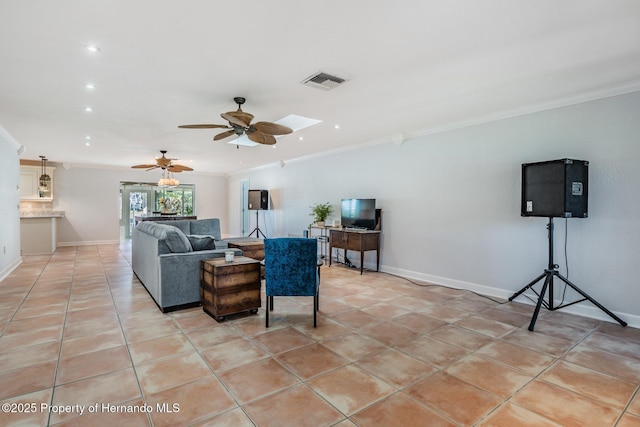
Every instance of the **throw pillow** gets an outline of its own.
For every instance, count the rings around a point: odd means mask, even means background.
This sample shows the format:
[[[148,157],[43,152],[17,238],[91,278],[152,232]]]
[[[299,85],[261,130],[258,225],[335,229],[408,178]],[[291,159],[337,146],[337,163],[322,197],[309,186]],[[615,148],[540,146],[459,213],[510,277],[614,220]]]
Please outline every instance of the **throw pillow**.
[[[208,250],[212,249],[216,249],[214,237],[209,235],[186,235],[194,251]]]
[[[190,252],[194,251],[191,244],[184,233],[179,229],[175,227],[171,226],[166,226],[166,236],[165,241],[170,250],[175,253]]]

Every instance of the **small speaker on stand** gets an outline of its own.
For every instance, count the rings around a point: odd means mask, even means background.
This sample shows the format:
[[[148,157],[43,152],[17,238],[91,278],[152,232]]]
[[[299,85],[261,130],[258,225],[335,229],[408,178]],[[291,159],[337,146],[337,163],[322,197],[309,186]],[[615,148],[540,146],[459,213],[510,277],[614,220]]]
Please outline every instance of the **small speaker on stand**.
[[[269,199],[268,190],[249,190],[248,195],[248,210],[256,210],[256,227],[247,236],[251,236],[255,233],[258,239],[261,234],[263,238],[267,238],[266,237],[259,227],[259,210],[268,210],[269,206]]]
[[[522,181],[521,216],[530,217],[548,217],[548,265],[544,272],[510,297],[509,301],[513,300],[529,288],[539,296],[528,330],[533,331],[540,310],[543,305],[551,311],[588,300],[623,326],[628,326],[625,322],[595,300],[559,273],[558,266],[553,260],[554,241],[553,236],[554,230],[553,217],[570,218],[586,218],[588,214],[587,204],[588,198],[588,161],[564,159],[550,161],[522,164]],[[558,278],[581,295],[583,299],[559,305],[554,307],[554,277]],[[544,282],[539,295],[532,287],[544,278]],[[548,289],[548,300],[543,299]]]
[[[268,204],[269,198],[268,190],[249,190],[248,199],[248,210],[268,210],[269,206]]]
[[[543,217],[586,218],[588,214],[588,168],[589,164],[587,161],[566,159],[524,164],[522,164],[522,187],[521,216]]]

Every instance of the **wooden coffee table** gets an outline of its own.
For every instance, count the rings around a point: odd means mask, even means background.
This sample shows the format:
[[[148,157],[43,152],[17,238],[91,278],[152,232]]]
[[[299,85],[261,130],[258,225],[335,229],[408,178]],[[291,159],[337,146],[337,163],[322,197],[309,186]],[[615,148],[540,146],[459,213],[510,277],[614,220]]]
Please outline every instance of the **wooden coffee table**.
[[[236,256],[232,262],[226,262],[224,257],[201,261],[201,281],[200,294],[203,310],[219,322],[224,321],[226,315],[247,311],[255,314],[261,306],[261,278],[260,261],[243,256]]]
[[[264,241],[260,239],[255,239],[253,240],[241,240],[229,242],[228,245],[229,248],[236,248],[242,250],[244,256],[258,260],[264,260]]]

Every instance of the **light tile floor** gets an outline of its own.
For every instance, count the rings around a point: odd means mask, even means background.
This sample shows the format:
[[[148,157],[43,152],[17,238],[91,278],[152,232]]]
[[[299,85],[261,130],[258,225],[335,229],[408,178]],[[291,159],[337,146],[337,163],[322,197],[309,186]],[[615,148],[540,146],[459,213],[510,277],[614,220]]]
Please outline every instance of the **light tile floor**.
[[[543,311],[533,334],[527,330],[533,306],[516,303],[500,304],[468,292],[433,286],[421,286],[384,273],[364,272],[339,266],[323,267],[318,328],[312,328],[312,298],[276,298],[271,328],[265,330],[263,308],[258,315],[239,314],[219,324],[198,308],[162,314],[132,273],[130,263],[130,245],[126,244],[59,248],[52,256],[30,256],[0,284],[0,425],[119,426],[395,426],[640,426],[640,330],[558,312]]]

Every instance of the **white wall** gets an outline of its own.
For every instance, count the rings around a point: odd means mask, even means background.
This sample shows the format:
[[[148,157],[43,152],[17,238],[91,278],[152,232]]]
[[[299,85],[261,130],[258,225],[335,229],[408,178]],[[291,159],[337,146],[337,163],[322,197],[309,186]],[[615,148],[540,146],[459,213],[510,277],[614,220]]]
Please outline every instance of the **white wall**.
[[[339,203],[342,198],[377,198],[377,206],[383,210],[382,270],[451,286],[471,289],[493,296],[508,297],[544,271],[547,263],[546,218],[524,218],[520,216],[521,164],[567,157],[589,161],[589,219],[568,219],[568,242],[569,280],[634,326],[640,326],[637,262],[640,243],[640,128],[637,124],[640,107],[640,93],[633,93],[416,138],[400,144],[392,143],[287,164],[284,168],[275,166],[232,176],[229,180],[229,212],[231,232],[238,232],[240,179],[249,179],[251,189],[270,189],[275,209],[266,214],[269,236],[299,234],[311,222],[309,205],[330,201],[338,211],[333,218],[339,218]],[[561,273],[566,274],[563,252],[565,220],[556,218],[556,263],[561,264]],[[565,310],[608,320],[613,320],[586,301]],[[572,301],[577,295],[568,291],[567,298]]]
[[[119,189],[121,181],[144,182],[156,182],[161,172],[149,172],[125,169],[98,169],[71,166],[68,170],[64,167],[56,167],[53,209],[65,211],[65,217],[58,219],[58,244],[62,245],[113,242],[119,241]],[[183,184],[196,184],[196,215],[200,218],[220,218],[222,230],[226,233],[227,219],[227,189],[226,178],[222,176],[198,175],[194,173],[183,173],[179,178]]]
[[[18,150],[20,146],[4,128],[0,127],[0,193],[2,202],[0,204],[0,280],[10,273],[21,261],[20,252],[20,245],[19,196],[19,165]]]

